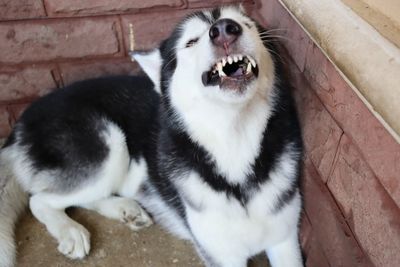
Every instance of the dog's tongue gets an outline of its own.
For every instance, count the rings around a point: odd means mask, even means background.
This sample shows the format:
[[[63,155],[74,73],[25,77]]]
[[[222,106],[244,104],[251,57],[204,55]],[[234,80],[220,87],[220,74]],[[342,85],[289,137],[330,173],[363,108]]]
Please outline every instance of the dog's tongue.
[[[229,75],[231,77],[235,77],[242,76],[244,73],[244,69],[241,67],[239,67],[235,72]]]

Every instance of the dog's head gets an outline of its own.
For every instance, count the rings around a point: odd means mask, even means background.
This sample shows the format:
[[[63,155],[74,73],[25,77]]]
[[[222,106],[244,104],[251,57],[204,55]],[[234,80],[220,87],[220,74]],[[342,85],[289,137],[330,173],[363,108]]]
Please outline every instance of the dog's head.
[[[169,38],[162,43],[159,49],[148,52],[133,52],[132,56],[141,66],[162,93],[174,97],[192,99],[204,98],[213,101],[235,104],[247,102],[258,93],[265,95],[272,86],[274,78],[274,66],[272,58],[264,44],[257,26],[255,22],[245,14],[242,8],[229,6],[208,11],[198,12],[187,17],[178,25]]]

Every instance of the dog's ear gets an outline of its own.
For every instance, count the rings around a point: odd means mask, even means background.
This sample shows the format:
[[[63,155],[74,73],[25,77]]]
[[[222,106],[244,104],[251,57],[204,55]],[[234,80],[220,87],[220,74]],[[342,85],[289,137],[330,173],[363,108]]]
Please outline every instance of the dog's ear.
[[[160,75],[162,60],[159,49],[155,49],[153,50],[144,52],[142,51],[134,51],[130,52],[130,54],[132,61],[136,60],[145,73],[146,73],[153,82],[155,86],[156,91],[160,92]]]
[[[247,13],[242,3],[241,2],[238,6],[239,11],[240,11],[245,14]]]

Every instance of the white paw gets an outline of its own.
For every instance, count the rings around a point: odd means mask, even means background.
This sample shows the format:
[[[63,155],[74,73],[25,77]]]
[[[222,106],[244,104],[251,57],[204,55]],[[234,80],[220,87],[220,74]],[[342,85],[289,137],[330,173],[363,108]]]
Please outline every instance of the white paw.
[[[136,231],[149,226],[153,223],[151,218],[135,201],[128,201],[123,205],[119,206],[120,220],[129,226],[132,230]]]
[[[81,259],[88,255],[90,250],[90,233],[81,225],[77,223],[73,223],[75,224],[67,225],[61,230],[60,237],[58,240],[59,244],[57,249],[63,254],[69,258],[74,259]]]

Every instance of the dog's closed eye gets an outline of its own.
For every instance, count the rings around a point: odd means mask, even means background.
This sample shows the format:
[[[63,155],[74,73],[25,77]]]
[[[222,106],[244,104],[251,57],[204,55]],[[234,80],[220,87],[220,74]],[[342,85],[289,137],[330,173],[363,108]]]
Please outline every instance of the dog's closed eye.
[[[192,46],[198,42],[199,38],[192,38],[194,39],[190,39],[186,44],[186,48],[192,47]]]

